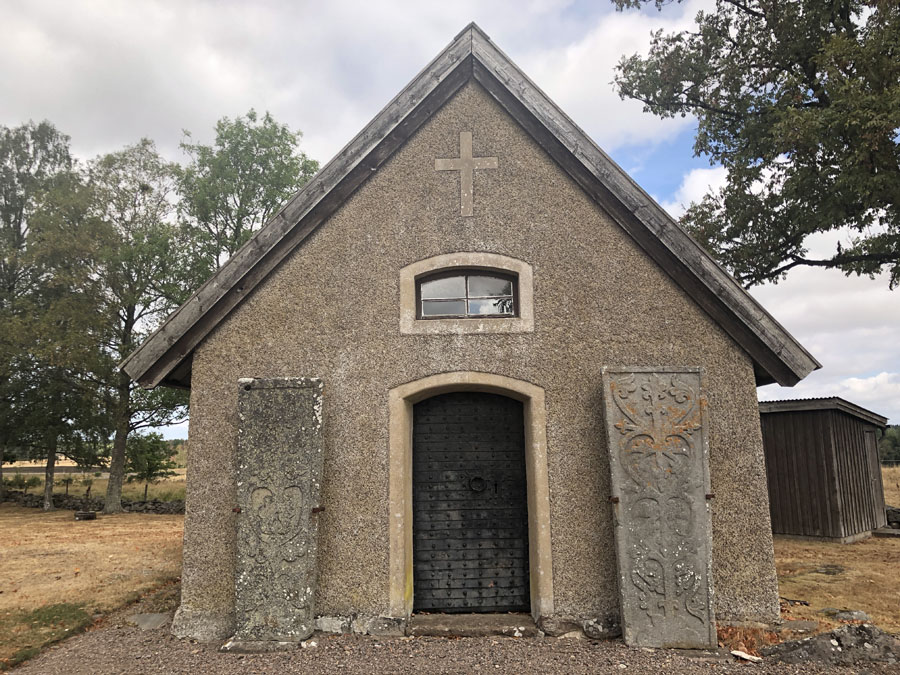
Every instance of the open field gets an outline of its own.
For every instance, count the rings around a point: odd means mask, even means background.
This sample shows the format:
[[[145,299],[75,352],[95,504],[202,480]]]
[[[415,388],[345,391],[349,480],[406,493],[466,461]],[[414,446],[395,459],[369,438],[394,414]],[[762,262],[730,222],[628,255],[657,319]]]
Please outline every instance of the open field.
[[[832,626],[819,611],[825,608],[861,610],[869,614],[875,624],[890,633],[900,633],[900,587],[897,574],[900,567],[900,538],[872,538],[850,544],[798,540],[775,537],[775,556],[781,597],[809,602],[809,606],[795,605],[790,607],[791,618],[825,620],[828,626]]]
[[[46,512],[0,503],[0,559],[3,565],[0,580],[0,669],[26,657],[41,647],[80,630],[93,621],[94,615],[108,612],[132,601],[149,590],[180,576],[183,516],[128,514],[101,516],[96,521],[74,521],[72,511]]]
[[[882,472],[885,500],[886,504],[900,508],[900,466],[894,466],[889,468],[882,466]]]
[[[84,495],[87,489],[84,478],[91,480],[91,496],[96,498],[105,496],[108,482],[107,474],[103,473],[100,477],[95,477],[93,473],[82,473],[74,467],[56,467],[54,493],[63,495],[66,491],[66,486],[58,482],[69,475],[73,479],[68,488],[68,494],[78,496]],[[175,475],[158,483],[151,484],[148,489],[148,499],[158,499],[162,501],[183,500],[185,496],[185,469],[174,469]],[[123,483],[122,498],[134,501],[143,499],[144,489],[144,482]],[[40,480],[40,485],[28,489],[29,494],[39,494],[43,492],[44,482],[44,477],[42,473],[23,473],[24,477],[37,476]],[[15,469],[8,466],[4,468],[4,479],[10,479],[16,474]]]
[[[835,625],[818,612],[825,608],[852,609],[861,610],[870,615],[875,623],[888,632],[900,633],[900,587],[897,574],[900,569],[900,538],[881,539],[873,538],[851,544],[840,544],[792,539],[775,536],[775,556],[781,597],[810,602],[809,606],[793,605],[787,609],[792,618],[823,620],[823,628]],[[882,468],[882,473],[886,505],[900,506],[900,466]]]

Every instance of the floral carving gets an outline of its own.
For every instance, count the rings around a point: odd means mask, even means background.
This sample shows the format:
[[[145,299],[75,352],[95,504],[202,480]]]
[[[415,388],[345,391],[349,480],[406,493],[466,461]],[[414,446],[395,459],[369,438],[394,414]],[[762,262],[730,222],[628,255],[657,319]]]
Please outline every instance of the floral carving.
[[[237,638],[245,640],[270,640],[291,641],[305,638],[312,632],[314,616],[313,604],[316,572],[316,520],[313,509],[317,507],[322,465],[320,430],[321,395],[310,381],[253,380],[251,385],[241,389],[239,399],[241,429],[238,450],[238,497],[236,602]]]
[[[708,515],[705,502],[706,482],[706,459],[703,444],[703,403],[699,394],[699,377],[696,373],[650,372],[617,373],[607,378],[607,410],[614,491],[619,497],[617,512],[622,531],[617,532],[619,559],[622,574],[626,637],[637,635],[632,644],[648,644],[660,640],[659,635],[679,635],[669,644],[709,644],[711,620],[709,578]],[[639,611],[643,618],[633,618],[629,627],[628,614]]]

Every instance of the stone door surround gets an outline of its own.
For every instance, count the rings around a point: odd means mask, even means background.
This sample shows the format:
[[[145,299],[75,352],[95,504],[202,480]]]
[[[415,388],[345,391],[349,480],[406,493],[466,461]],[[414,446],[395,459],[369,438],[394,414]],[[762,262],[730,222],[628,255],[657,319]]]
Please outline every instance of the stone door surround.
[[[457,371],[433,375],[395,387],[389,391],[389,518],[389,614],[394,618],[407,618],[413,610],[413,526],[412,503],[412,442],[413,406],[418,402],[435,395],[449,392],[470,391],[500,394],[523,402],[524,413],[531,610],[535,619],[552,615],[554,611],[549,490],[547,462],[545,391],[531,383],[495,374],[469,371]]]

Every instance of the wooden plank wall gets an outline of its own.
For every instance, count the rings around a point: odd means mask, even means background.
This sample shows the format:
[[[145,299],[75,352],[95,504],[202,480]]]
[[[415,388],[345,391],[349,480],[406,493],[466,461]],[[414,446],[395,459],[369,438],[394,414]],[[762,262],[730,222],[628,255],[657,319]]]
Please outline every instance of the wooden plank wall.
[[[880,471],[877,461],[873,462],[870,445],[866,441],[866,432],[871,426],[841,411],[831,411],[835,445],[835,458],[838,471],[838,481],[841,497],[841,513],[842,537],[870,531],[880,526],[878,512],[884,513],[884,503],[883,492],[876,489],[881,486],[880,476],[872,474],[875,467]]]
[[[811,411],[800,413],[766,413],[761,416],[773,533],[836,538],[842,537],[835,465],[831,461],[830,411]]]
[[[886,508],[883,480],[880,457],[878,450],[877,431],[875,426],[865,428],[865,438],[867,454],[869,461],[870,473],[872,477],[872,486],[874,497],[875,510],[874,519],[876,528],[887,527]]]

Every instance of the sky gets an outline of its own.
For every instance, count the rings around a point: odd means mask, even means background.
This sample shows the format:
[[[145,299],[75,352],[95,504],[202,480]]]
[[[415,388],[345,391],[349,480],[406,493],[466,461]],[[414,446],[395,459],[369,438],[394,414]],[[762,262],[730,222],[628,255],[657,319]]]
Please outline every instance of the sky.
[[[604,0],[459,0],[439,2],[398,0],[254,0],[3,0],[0,4],[0,126],[47,119],[70,136],[74,153],[84,160],[149,137],[169,160],[185,161],[179,145],[188,130],[195,141],[210,143],[216,120],[268,109],[278,121],[303,132],[302,150],[322,163],[330,159],[469,22],[473,20],[628,173],[674,216],[726,178],[724,170],[692,154],[695,121],[691,117],[662,120],[642,111],[641,103],[620,100],[611,83],[619,57],[647,50],[651,31],[689,29],[697,11],[715,4],[710,0],[691,0],[664,8],[618,13]],[[886,278],[847,277],[837,271],[795,268],[783,282],[753,288],[751,292],[824,366],[791,389],[771,385],[758,389],[761,400],[838,395],[900,423],[900,290],[890,292]],[[829,251],[838,234],[811,241],[813,251]],[[167,430],[166,437],[186,437],[185,423]]]

